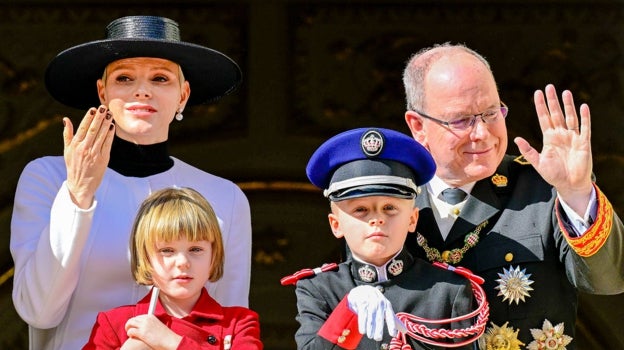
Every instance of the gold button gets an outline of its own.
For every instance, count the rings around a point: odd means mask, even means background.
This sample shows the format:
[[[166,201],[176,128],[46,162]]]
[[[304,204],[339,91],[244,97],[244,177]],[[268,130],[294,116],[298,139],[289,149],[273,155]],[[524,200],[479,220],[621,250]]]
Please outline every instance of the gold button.
[[[347,338],[343,336],[339,336],[337,340],[338,343],[341,344],[339,343],[344,343],[346,339]]]
[[[342,335],[344,336],[348,336],[350,334],[350,330],[349,329],[345,329],[342,331]]]
[[[460,214],[460,209],[458,208],[454,208],[453,210],[453,214],[457,216],[458,215]]]
[[[512,261],[514,257],[512,253],[510,252],[511,253],[507,253],[504,258],[506,262],[510,262]]]

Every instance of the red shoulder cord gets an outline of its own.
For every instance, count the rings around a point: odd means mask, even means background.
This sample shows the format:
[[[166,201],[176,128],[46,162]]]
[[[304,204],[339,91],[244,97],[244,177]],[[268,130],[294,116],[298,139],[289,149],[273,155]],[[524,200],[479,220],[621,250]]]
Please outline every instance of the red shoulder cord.
[[[480,285],[484,283],[484,279],[474,274],[469,270],[465,268],[452,266],[445,263],[433,262],[433,265],[449,270],[468,278],[472,287],[474,296],[479,306],[473,311],[465,315],[447,319],[432,320],[401,312],[397,313],[399,320],[404,323],[407,329],[406,333],[400,333],[391,340],[389,350],[412,350],[411,346],[407,344],[406,337],[410,337],[427,344],[449,348],[454,348],[463,346],[471,343],[476,340],[484,333],[489,316],[489,307],[484,290]],[[418,322],[432,324],[447,324],[472,318],[478,315],[474,325],[464,329],[431,329]],[[442,342],[435,340],[444,338],[449,339],[456,339],[467,338],[463,340],[455,342]]]
[[[284,277],[280,281],[281,285],[296,285],[297,281],[301,279],[313,276],[323,272],[329,271],[338,268],[338,264],[334,263],[327,263],[319,267],[312,269],[308,268],[300,270],[294,274]]]

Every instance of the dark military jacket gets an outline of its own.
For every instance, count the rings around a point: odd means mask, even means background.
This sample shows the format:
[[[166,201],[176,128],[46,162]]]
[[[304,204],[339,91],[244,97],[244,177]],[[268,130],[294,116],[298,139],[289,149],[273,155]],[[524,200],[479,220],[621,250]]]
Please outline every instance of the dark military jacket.
[[[367,284],[377,287],[391,303],[395,312],[405,312],[429,319],[445,319],[467,314],[473,310],[473,296],[470,284],[467,279],[447,270],[436,267],[420,259],[414,259],[405,250],[396,258],[404,261],[403,271],[395,277],[388,273],[389,280],[382,282],[363,282],[359,276],[358,270],[363,264],[349,260],[338,265],[337,269],[320,273],[310,278],[302,279],[296,282],[296,290],[298,314],[296,318],[300,325],[295,336],[298,349],[341,349],[339,341],[325,339],[317,334],[323,326],[337,329],[343,334],[352,336],[357,333],[357,322],[349,324],[345,317],[330,317],[337,307],[350,291],[357,286]],[[375,341],[363,336],[356,349],[387,349],[391,339],[384,324],[384,336],[382,341]],[[413,349],[441,349],[435,346],[427,345],[414,341],[410,343]],[[446,328],[464,328],[472,324],[472,320],[442,326]],[[459,349],[473,349],[475,344],[458,348]],[[436,326],[426,325],[432,329]]]
[[[607,199],[597,187],[598,213],[594,223],[581,238],[569,238],[568,233],[573,232],[566,223],[565,214],[558,203],[555,189],[544,181],[534,169],[521,158],[506,156],[495,175],[476,183],[445,241],[441,237],[431,206],[427,190],[417,197],[417,205],[420,209],[417,230],[427,241],[428,246],[436,249],[441,253],[464,247],[466,235],[481,224],[485,225],[478,235],[480,241],[465,253],[462,260],[455,264],[468,268],[485,279],[484,285],[490,305],[490,321],[500,327],[508,322],[507,326],[519,331],[518,337],[527,347],[533,339],[530,329],[542,329],[545,320],[549,320],[552,325],[563,323],[565,335],[574,336],[578,291],[599,294],[615,294],[624,292],[624,241],[623,226]],[[500,285],[505,276],[505,271],[519,271],[530,281],[528,293],[523,302],[517,298],[503,301],[505,295],[501,293]],[[417,256],[427,259],[425,250],[417,243],[417,234],[410,234],[406,243],[411,252]],[[566,348],[570,350],[575,348],[573,340]]]

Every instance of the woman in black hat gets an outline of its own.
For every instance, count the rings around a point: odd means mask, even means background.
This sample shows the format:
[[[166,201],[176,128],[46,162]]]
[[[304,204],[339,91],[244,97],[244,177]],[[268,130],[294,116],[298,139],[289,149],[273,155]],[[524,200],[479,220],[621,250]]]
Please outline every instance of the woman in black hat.
[[[68,118],[63,119],[64,157],[45,157],[30,162],[22,173],[17,188],[11,227],[11,250],[15,264],[13,299],[17,312],[30,325],[30,349],[77,349],[86,343],[97,312],[120,305],[136,303],[146,292],[145,287],[135,284],[130,271],[128,244],[132,220],[141,202],[151,193],[165,187],[190,187],[201,193],[215,209],[222,231],[226,257],[223,280],[206,285],[209,292],[221,305],[248,305],[251,252],[251,226],[248,200],[240,189],[230,181],[205,172],[170,156],[167,149],[169,126],[173,119],[182,120],[182,112],[186,106],[214,101],[234,90],[241,82],[241,72],[236,63],[221,53],[205,47],[181,41],[177,23],[167,18],[148,16],[132,16],[117,19],[107,26],[107,39],[85,43],[63,51],[50,62],[45,75],[46,86],[51,95],[61,103],[88,111],[76,130]]]

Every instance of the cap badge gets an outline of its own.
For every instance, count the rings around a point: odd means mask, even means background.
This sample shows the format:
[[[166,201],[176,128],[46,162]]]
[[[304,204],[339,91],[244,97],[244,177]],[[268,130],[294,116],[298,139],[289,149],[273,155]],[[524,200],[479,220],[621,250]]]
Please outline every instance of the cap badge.
[[[525,345],[524,343],[517,339],[519,331],[519,329],[514,331],[513,327],[507,327],[508,322],[499,327],[495,323],[491,323],[492,327],[488,327],[486,332],[478,341],[480,349],[496,349],[517,350],[521,350],[520,346]]]
[[[388,271],[391,275],[396,276],[402,273],[404,264],[402,260],[393,260],[388,266]]]
[[[503,301],[509,300],[509,306],[514,302],[518,305],[520,301],[525,302],[525,297],[530,297],[529,292],[533,290],[533,288],[529,286],[535,282],[529,279],[532,274],[526,274],[526,269],[522,269],[521,271],[519,265],[515,269],[511,264],[509,269],[503,268],[503,273],[498,273],[499,279],[495,280],[500,284],[494,288],[499,290],[498,296],[503,296]]]
[[[358,269],[358,273],[360,277],[361,280],[365,282],[371,282],[375,280],[376,278],[376,271],[369,266],[368,265],[364,265]]]
[[[379,131],[375,130],[369,130],[362,136],[361,140],[361,144],[362,150],[365,155],[369,157],[373,157],[379,155],[383,149],[384,145],[384,141],[383,137]]]
[[[547,319],[545,319],[543,324],[542,329],[531,329],[531,335],[535,338],[527,347],[528,350],[550,349],[557,350],[566,350],[566,346],[571,342],[573,338],[563,333],[564,331],[564,323],[560,323],[553,327],[552,323]]]

